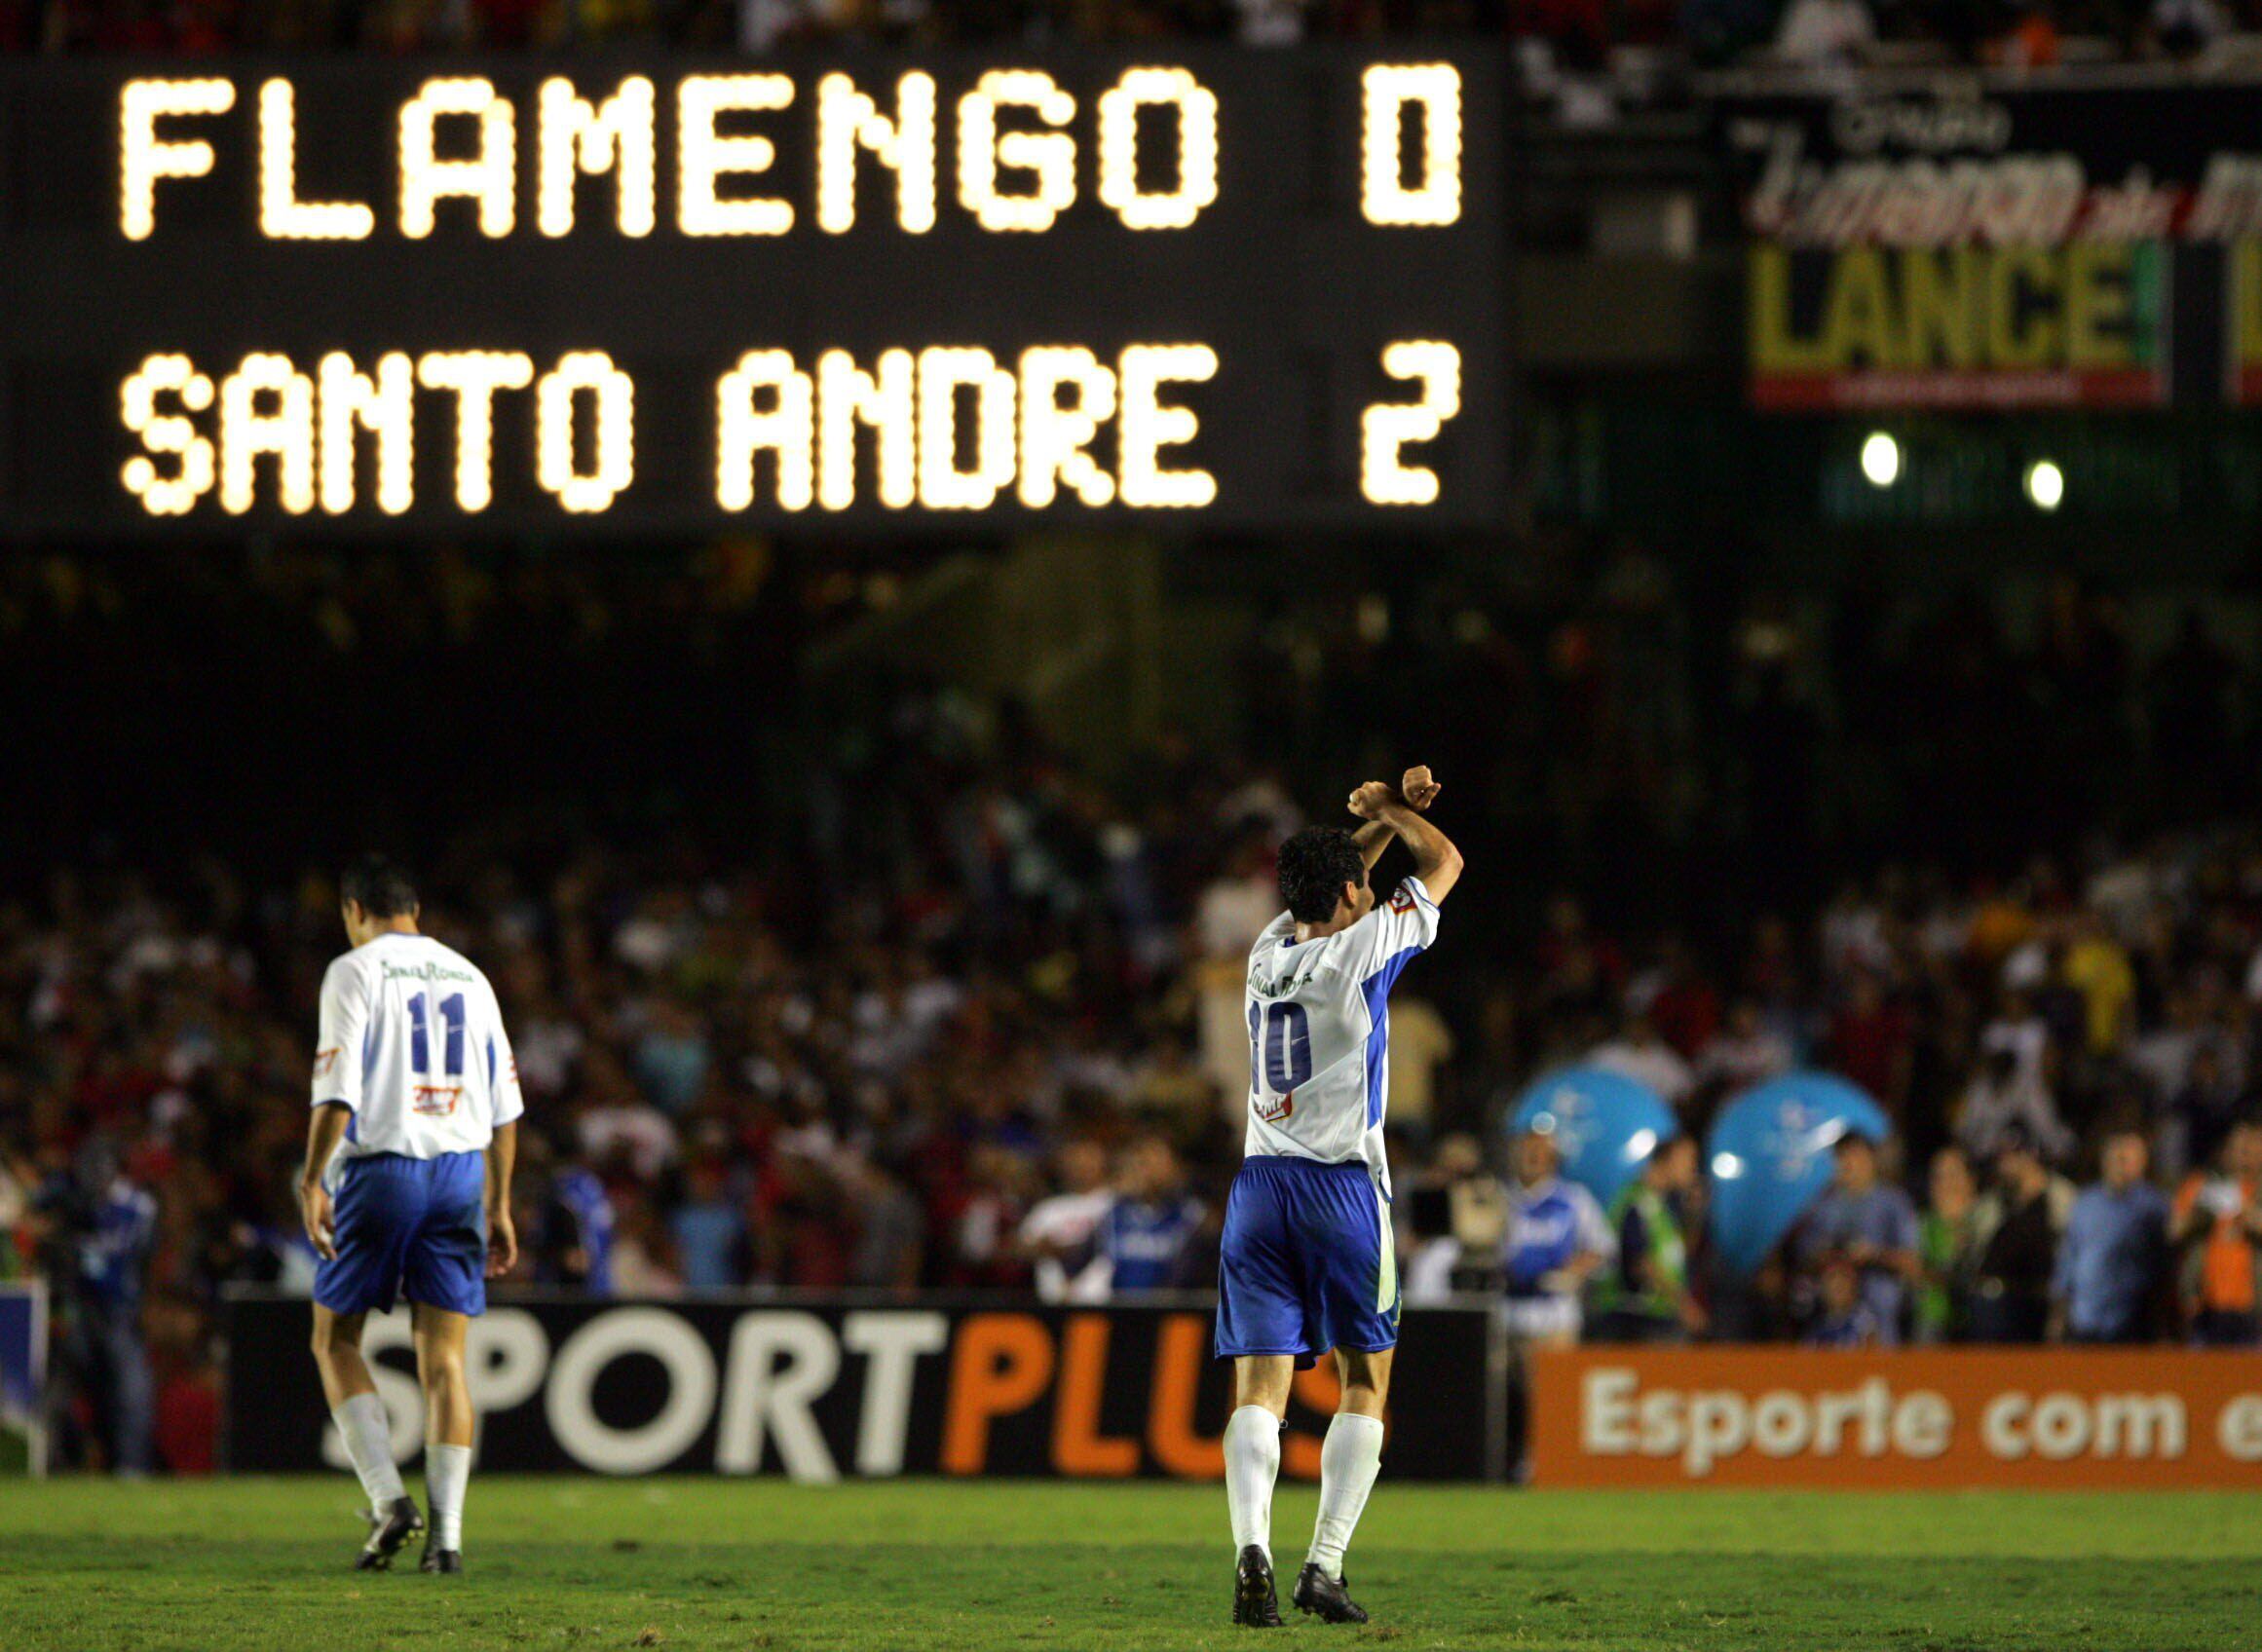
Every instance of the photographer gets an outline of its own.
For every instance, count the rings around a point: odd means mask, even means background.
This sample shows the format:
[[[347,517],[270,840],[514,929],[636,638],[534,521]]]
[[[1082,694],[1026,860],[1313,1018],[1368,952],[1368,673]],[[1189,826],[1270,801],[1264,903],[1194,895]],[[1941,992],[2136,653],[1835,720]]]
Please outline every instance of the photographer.
[[[91,1399],[102,1464],[121,1476],[143,1477],[153,1468],[154,1382],[139,1317],[155,1232],[156,1199],[127,1177],[113,1143],[97,1137],[82,1145],[69,1167],[51,1176],[34,1202],[43,1265],[57,1295],[57,1330],[56,1346],[63,1393],[77,1385]]]

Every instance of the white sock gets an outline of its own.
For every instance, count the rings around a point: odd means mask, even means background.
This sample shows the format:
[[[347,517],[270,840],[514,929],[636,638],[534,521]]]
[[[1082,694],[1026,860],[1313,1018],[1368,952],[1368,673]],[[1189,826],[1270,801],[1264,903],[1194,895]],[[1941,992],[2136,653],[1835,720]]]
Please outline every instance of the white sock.
[[[1322,1448],[1320,1507],[1308,1558],[1330,1578],[1340,1578],[1345,1550],[1377,1476],[1385,1429],[1380,1419],[1339,1411],[1330,1426]]]
[[[1235,1551],[1254,1545],[1264,1551],[1268,1562],[1271,1502],[1281,1455],[1281,1420],[1262,1406],[1245,1406],[1236,1409],[1228,1419],[1224,1438],[1227,1500]]]
[[[446,1445],[428,1445],[426,1454],[426,1477],[432,1530],[432,1545],[435,1550],[461,1551],[463,1504],[471,1473],[471,1447]]]
[[[381,1514],[405,1493],[401,1478],[393,1457],[389,1422],[382,1401],[374,1393],[354,1395],[332,1408],[331,1412],[350,1459],[369,1500],[373,1512]]]

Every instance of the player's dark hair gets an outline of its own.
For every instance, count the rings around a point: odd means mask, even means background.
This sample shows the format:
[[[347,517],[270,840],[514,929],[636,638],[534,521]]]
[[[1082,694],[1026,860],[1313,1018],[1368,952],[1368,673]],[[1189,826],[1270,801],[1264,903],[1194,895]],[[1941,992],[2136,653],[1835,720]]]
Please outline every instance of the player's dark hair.
[[[1313,826],[1297,832],[1281,845],[1278,855],[1278,885],[1293,917],[1301,922],[1323,922],[1332,918],[1346,883],[1364,886],[1367,877],[1364,859],[1350,833],[1337,827]]]
[[[373,919],[385,919],[414,915],[420,904],[412,879],[400,865],[379,854],[371,853],[358,857],[345,868],[339,882],[340,902],[355,901]]]

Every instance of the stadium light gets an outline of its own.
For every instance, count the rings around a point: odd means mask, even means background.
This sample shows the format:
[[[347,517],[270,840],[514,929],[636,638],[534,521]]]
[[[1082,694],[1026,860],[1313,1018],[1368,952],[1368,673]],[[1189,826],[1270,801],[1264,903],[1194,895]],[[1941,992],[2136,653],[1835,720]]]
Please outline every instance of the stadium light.
[[[2055,511],[2062,502],[2066,482],[2061,469],[2053,461],[2045,459],[2036,462],[2026,469],[2023,484],[2025,493],[2032,504],[2045,512]]]
[[[1889,487],[1898,479],[1902,469],[1903,458],[1901,446],[1891,434],[1882,431],[1869,432],[1863,444],[1860,453],[1860,464],[1864,475],[1873,486],[1881,489]]]

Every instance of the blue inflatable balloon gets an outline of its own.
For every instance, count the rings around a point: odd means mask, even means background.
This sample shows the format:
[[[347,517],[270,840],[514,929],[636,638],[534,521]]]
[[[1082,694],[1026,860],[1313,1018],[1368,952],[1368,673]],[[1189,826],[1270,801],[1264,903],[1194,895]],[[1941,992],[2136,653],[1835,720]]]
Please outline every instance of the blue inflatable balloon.
[[[1639,1171],[1658,1143],[1680,1133],[1678,1118],[1649,1087],[1630,1077],[1599,1068],[1573,1067],[1544,1075],[1527,1087],[1509,1117],[1510,1131],[1521,1135],[1545,1121],[1558,1142],[1565,1177],[1585,1186],[1605,1209]]]
[[[1850,1133],[1881,1143],[1891,1132],[1886,1115],[1865,1092],[1845,1080],[1818,1072],[1798,1072],[1762,1084],[1736,1100],[1715,1117],[1708,1142],[1707,1166],[1711,1176],[1710,1231],[1718,1255],[1732,1272],[1748,1278],[1834,1179],[1834,1144]]]

